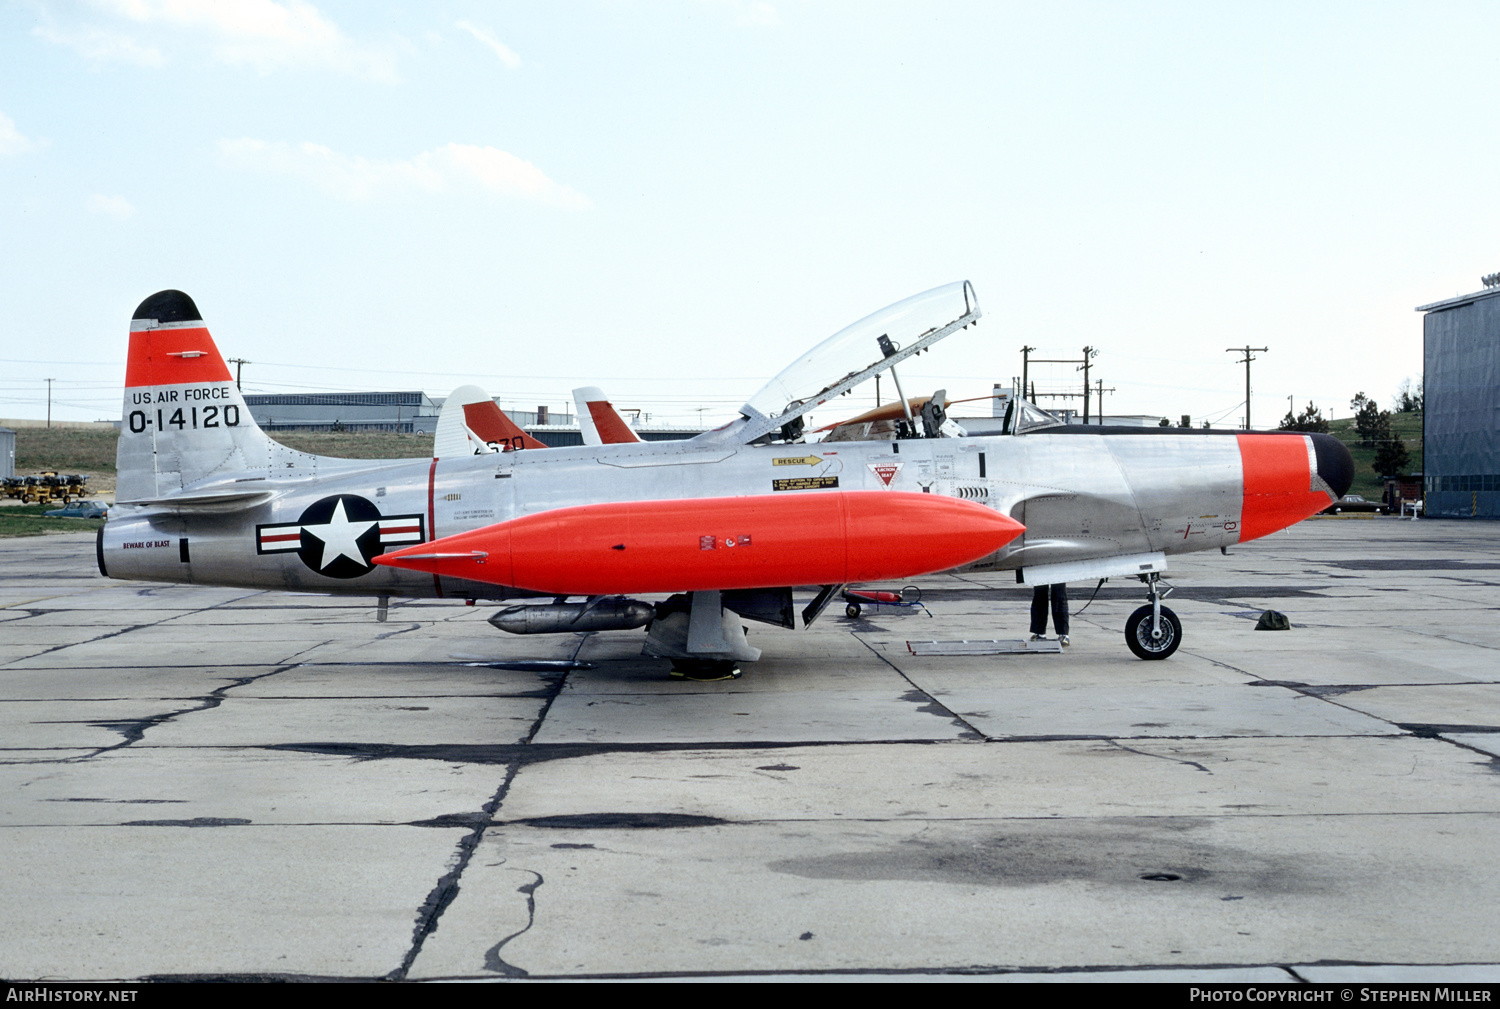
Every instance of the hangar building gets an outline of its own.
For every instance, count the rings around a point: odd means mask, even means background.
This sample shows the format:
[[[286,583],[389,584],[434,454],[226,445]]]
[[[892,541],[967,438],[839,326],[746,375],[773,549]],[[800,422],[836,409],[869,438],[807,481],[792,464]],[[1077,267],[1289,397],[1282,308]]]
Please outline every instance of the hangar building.
[[[264,394],[245,394],[246,403],[257,423],[266,431],[300,430],[388,431],[431,434],[435,431],[443,400],[418,391],[397,392]],[[550,447],[583,445],[582,435],[573,413],[552,411],[541,405],[536,411],[506,410],[511,419],[528,433]],[[685,439],[703,433],[700,427],[639,427],[638,434],[646,441]]]
[[[1500,277],[1485,278],[1486,283],[1496,282],[1485,290],[1417,307],[1424,315],[1424,513],[1436,517],[1500,517]]]
[[[244,398],[258,425],[269,431],[290,429],[417,432],[432,433],[436,428],[440,406],[422,392],[368,392],[351,393],[246,394]]]

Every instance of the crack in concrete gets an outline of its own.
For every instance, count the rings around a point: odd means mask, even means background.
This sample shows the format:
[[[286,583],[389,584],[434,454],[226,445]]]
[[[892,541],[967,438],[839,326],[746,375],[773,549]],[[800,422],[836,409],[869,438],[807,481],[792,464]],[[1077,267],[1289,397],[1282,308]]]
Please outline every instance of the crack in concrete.
[[[460,880],[517,774],[530,761],[514,759],[531,745],[554,701],[566,683],[567,671],[563,671],[550,685],[549,694],[522,744],[502,748],[510,752],[506,773],[498,789],[481,809],[478,819],[460,841],[452,868],[438,880],[418,910],[411,944],[400,965],[386,976],[386,980],[405,980],[429,935],[436,931],[441,917],[460,892]],[[520,891],[526,893],[528,902],[528,924],[522,932],[530,928],[535,908],[533,893],[542,879],[538,873],[537,882]],[[579,634],[570,659],[574,660],[592,634]],[[491,949],[498,964],[498,950],[516,936],[512,934]],[[507,974],[507,976],[526,976],[524,972]],[[520,970],[504,964],[508,971]]]
[[[228,691],[296,668],[300,664],[292,662],[282,664],[268,672],[253,676],[237,677],[198,699],[201,703],[196,705],[142,718],[113,721],[95,721],[88,724],[120,732],[124,738],[118,743],[97,749],[80,757],[64,758],[56,762],[63,763],[82,762],[130,745],[140,741],[148,729],[185,715],[217,708],[225,699]]]
[[[180,611],[152,622],[132,625],[124,628],[80,641],[71,642],[45,649],[14,661],[27,661],[65,649],[99,642],[135,631],[157,626],[173,620],[214,610],[253,595],[264,594],[263,592],[256,592],[232,599],[195,609]],[[152,595],[156,589],[139,589],[136,595]]]
[[[432,760],[453,763],[529,766],[550,761],[619,753],[651,753],[684,751],[767,750],[845,746],[850,744],[845,740],[795,741],[731,741],[710,741],[643,743],[609,742],[605,743],[430,744],[422,745],[333,742],[312,742],[263,744],[256,748],[347,757],[358,761],[388,759]],[[949,739],[867,739],[859,743],[877,745],[930,745],[956,741]],[[1104,737],[1078,736],[1065,739],[1095,739]]]
[[[517,892],[526,896],[527,922],[523,928],[505,937],[485,952],[484,969],[509,977],[528,977],[530,972],[505,962],[499,955],[502,948],[511,941],[530,930],[535,922],[536,903],[535,892],[544,882],[544,877],[533,870],[523,869],[515,871],[527,872],[535,877],[534,882],[517,887]]]
[[[1136,754],[1186,765],[1208,774],[1212,775],[1212,771],[1205,766],[1195,761],[1159,754],[1151,753],[1126,746],[1115,739],[1108,739],[1109,744],[1123,750]]]
[[[401,634],[420,629],[423,625],[420,623],[413,623],[406,627],[379,634],[375,636],[375,640],[383,640]]]
[[[1291,965],[1280,963],[1207,962],[1203,963],[1153,963],[1138,965],[1109,964],[1030,967],[982,964],[905,967],[756,968],[724,970],[658,970],[532,974],[521,975],[533,980],[590,980],[717,979],[747,977],[794,979],[804,977],[963,977],[1014,976],[1018,978],[1091,974],[1119,974],[1143,971],[1186,976],[1205,970],[1241,971],[1259,968],[1283,971],[1298,983],[1309,984]],[[284,973],[194,973],[144,975],[136,979],[143,983],[191,983],[216,982],[259,983],[292,982],[362,982],[391,980],[386,977]],[[1387,964],[1365,961],[1321,961],[1302,966],[1410,967],[1411,963]],[[494,974],[448,974],[422,979],[426,982],[493,980]],[[1178,983],[1173,977],[1161,977],[1160,981]],[[1198,978],[1198,983],[1217,984]],[[1445,963],[1430,966],[1453,966]]]
[[[920,686],[884,654],[862,638],[853,630],[850,635],[895,672],[911,686],[911,691],[902,695],[903,700],[917,702],[925,698],[927,703],[919,707],[919,711],[949,718],[953,722],[964,730],[962,738],[984,741],[987,737],[973,725]]]

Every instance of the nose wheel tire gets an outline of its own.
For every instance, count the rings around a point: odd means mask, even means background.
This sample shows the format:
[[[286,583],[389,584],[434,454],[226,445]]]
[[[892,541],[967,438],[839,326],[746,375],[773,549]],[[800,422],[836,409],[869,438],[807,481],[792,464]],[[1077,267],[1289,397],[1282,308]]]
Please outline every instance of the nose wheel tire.
[[[1182,629],[1180,621],[1173,611],[1164,606],[1160,610],[1160,637],[1152,637],[1152,605],[1145,605],[1133,612],[1126,623],[1125,637],[1130,650],[1139,658],[1145,660],[1165,659],[1176,651],[1182,639]]]
[[[846,605],[846,615],[850,618],[857,618],[861,615],[862,609],[860,605],[856,603],[850,603]]]

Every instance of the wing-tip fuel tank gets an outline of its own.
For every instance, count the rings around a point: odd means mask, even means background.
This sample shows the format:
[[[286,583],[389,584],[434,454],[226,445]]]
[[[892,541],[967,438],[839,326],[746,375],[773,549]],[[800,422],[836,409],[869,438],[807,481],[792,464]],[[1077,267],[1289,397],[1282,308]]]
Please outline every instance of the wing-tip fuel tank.
[[[1319,512],[1347,492],[1353,478],[1353,460],[1346,446],[1329,434],[1294,435],[1245,433],[1237,435],[1243,469],[1243,496],[1240,542],[1246,542],[1287,527]]]
[[[1000,549],[1025,530],[1016,520],[973,502],[935,495],[903,492],[858,491],[813,493],[790,498],[783,495],[602,503],[558,509],[521,517],[379,556],[375,563],[560,595],[679,592],[858,582],[902,578],[963,565]]]

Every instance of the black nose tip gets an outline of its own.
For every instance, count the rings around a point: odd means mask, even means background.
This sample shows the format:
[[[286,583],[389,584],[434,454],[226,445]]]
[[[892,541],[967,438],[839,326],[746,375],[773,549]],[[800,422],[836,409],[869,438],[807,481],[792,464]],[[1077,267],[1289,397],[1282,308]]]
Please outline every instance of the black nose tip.
[[[1315,449],[1318,475],[1323,479],[1339,498],[1344,496],[1353,482],[1354,470],[1354,461],[1347,447],[1333,435],[1316,433],[1311,435]]]

